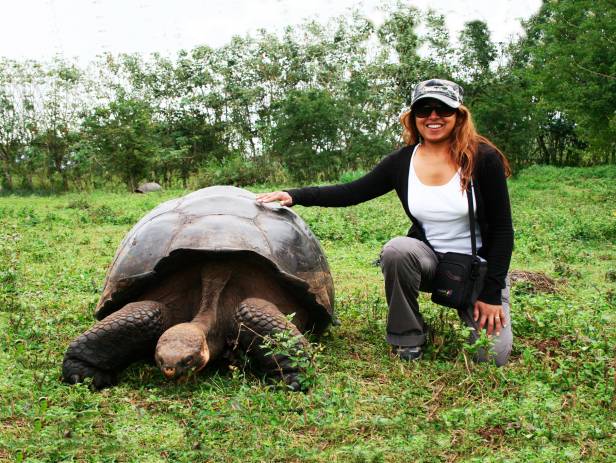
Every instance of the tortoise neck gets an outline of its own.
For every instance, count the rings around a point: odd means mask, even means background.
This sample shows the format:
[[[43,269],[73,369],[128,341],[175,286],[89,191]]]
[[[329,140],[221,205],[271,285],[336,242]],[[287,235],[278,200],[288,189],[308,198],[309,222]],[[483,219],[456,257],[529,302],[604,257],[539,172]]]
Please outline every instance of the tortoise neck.
[[[225,331],[225,327],[220,325],[224,324],[225,318],[222,314],[224,311],[223,302],[223,294],[228,286],[232,275],[232,271],[229,266],[223,262],[212,261],[205,264],[201,269],[201,297],[198,309],[192,322],[201,328],[205,336],[208,347],[210,351],[210,358],[218,357],[224,346],[224,339],[221,338]]]
[[[211,262],[203,266],[201,270],[201,298],[198,312],[196,319],[200,318],[205,315],[207,320],[209,314],[213,314],[212,320],[214,320],[220,304],[222,294],[230,280],[232,272],[228,266],[221,262]]]

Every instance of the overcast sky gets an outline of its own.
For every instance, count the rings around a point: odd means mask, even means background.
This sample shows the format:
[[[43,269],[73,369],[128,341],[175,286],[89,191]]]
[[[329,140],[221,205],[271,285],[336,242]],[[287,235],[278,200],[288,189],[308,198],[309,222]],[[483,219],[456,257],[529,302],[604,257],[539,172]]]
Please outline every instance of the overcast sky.
[[[264,28],[271,31],[281,30],[284,26],[298,24],[307,19],[326,19],[346,13],[353,6],[379,24],[383,17],[378,7],[384,2],[380,0],[365,0],[361,3],[353,0],[230,0],[223,1],[200,0],[9,0],[2,3],[2,25],[0,29],[0,56],[18,59],[28,58],[45,59],[57,54],[89,61],[102,52],[131,52],[172,54],[181,48],[189,49],[201,43],[216,47],[228,42],[233,35],[242,35]],[[528,18],[538,10],[542,0],[411,0],[407,2],[423,10],[429,7],[445,15],[452,37],[456,37],[464,22],[475,19],[487,21],[494,41],[506,41],[521,32],[520,20]]]

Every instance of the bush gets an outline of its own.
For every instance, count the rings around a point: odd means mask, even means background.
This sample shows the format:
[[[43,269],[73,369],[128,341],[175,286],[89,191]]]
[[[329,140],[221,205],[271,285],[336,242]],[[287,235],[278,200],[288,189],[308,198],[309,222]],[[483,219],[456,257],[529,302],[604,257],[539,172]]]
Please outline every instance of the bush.
[[[279,163],[275,161],[269,161],[261,159],[257,160],[244,159],[241,155],[236,154],[222,160],[214,159],[208,162],[200,168],[196,177],[191,182],[190,187],[194,189],[207,187],[214,185],[231,185],[241,187],[254,184],[273,183],[287,183],[290,177],[285,168]]]
[[[345,171],[340,174],[338,181],[340,183],[347,183],[358,179],[366,174],[367,173],[363,170],[352,170],[348,171]]]

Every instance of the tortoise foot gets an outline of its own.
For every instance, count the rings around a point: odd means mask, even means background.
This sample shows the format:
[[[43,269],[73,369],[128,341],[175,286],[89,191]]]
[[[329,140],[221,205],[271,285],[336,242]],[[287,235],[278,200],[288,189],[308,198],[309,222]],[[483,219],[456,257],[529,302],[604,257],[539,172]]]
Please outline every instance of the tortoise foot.
[[[306,372],[302,365],[309,363],[309,344],[295,325],[287,320],[277,307],[270,302],[255,298],[243,300],[235,314],[238,325],[240,345],[257,363],[260,368],[271,380],[278,381],[282,380],[291,391],[302,391],[307,389],[305,380]]]
[[[81,383],[87,378],[92,378],[92,385],[94,389],[99,390],[113,386],[117,383],[116,375],[112,372],[100,369],[92,366],[83,361],[76,359],[66,358],[63,364],[63,381],[72,384]]]
[[[63,365],[63,381],[72,384],[82,382],[87,378],[93,378],[93,387],[97,390],[117,384],[116,376],[127,366],[134,361],[146,357],[151,357],[157,340],[167,326],[163,317],[164,305],[154,301],[138,301],[126,305],[121,309],[100,321],[87,331],[71,342],[65,354]]]

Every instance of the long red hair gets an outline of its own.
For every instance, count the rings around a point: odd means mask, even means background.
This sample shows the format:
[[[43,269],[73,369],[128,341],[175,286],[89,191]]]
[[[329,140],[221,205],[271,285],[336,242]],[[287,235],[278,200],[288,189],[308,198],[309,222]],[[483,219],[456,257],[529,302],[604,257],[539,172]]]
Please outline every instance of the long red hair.
[[[456,165],[460,167],[461,187],[465,190],[470,182],[475,164],[477,151],[480,143],[484,143],[494,148],[500,156],[504,166],[506,178],[511,175],[511,169],[508,161],[504,154],[490,141],[476,131],[471,114],[467,107],[462,105],[457,108],[456,121],[454,128],[450,137],[450,150],[452,158]],[[400,116],[400,121],[403,127],[403,131],[402,136],[404,141],[408,146],[419,142],[421,137],[417,128],[415,118],[411,109]]]

